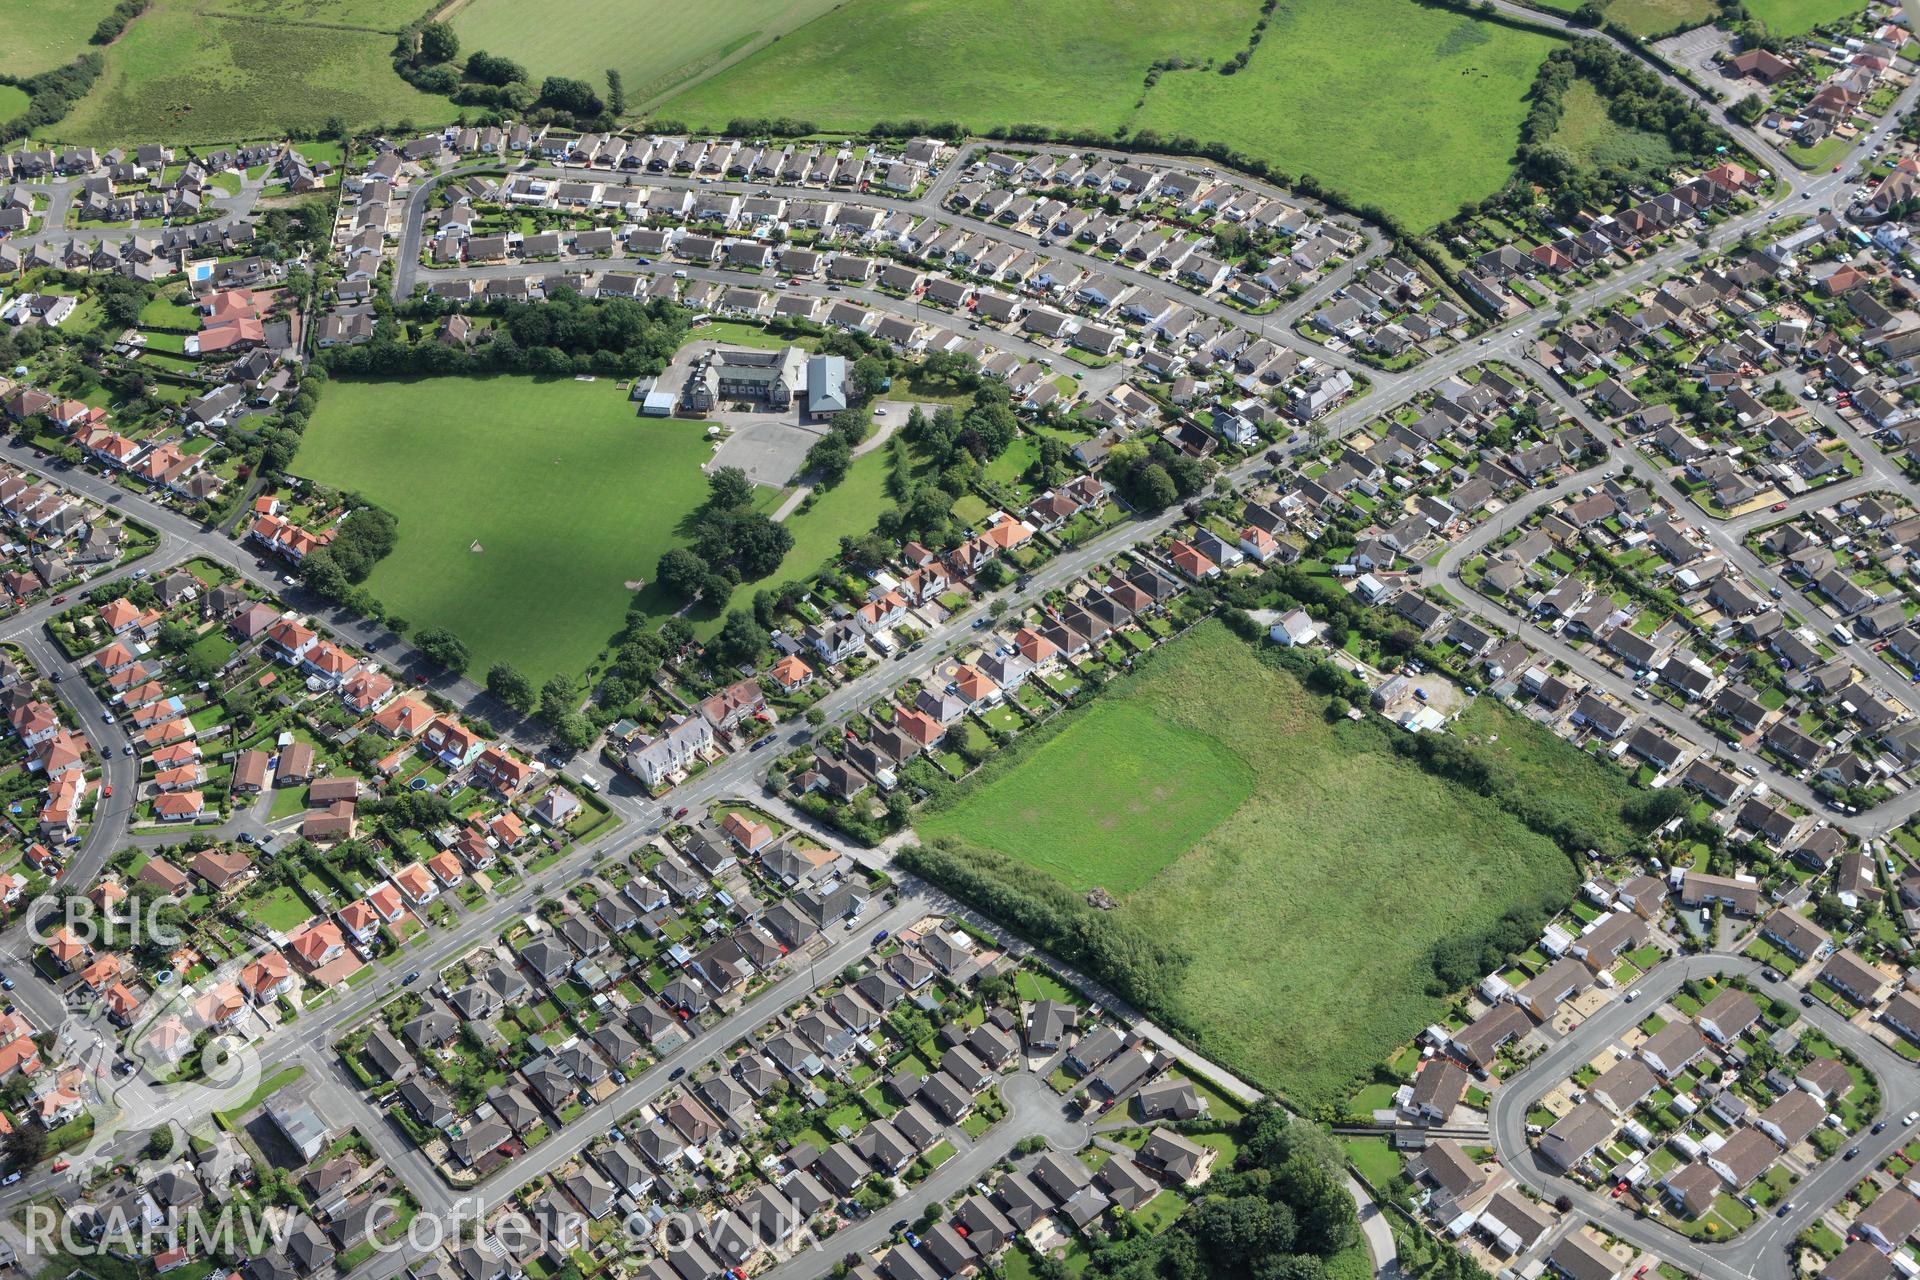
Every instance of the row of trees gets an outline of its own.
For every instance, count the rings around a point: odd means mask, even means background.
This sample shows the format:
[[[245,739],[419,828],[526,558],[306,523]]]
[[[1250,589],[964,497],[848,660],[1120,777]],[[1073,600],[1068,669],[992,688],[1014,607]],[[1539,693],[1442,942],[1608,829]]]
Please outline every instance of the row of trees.
[[[0,142],[6,142],[44,132],[66,116],[72,108],[92,87],[105,65],[99,53],[87,53],[65,65],[31,77],[0,76],[0,84],[10,84],[26,92],[30,99],[27,111],[9,121],[0,121]]]
[[[129,24],[149,7],[151,0],[119,0],[110,13],[98,23],[89,40],[91,44],[102,45],[112,44]]]
[[[588,300],[569,289],[556,288],[544,303],[499,303],[480,309],[498,319],[490,340],[465,347],[429,340],[408,343],[399,324],[382,319],[369,343],[353,347],[335,347],[321,353],[317,362],[337,374],[368,376],[416,376],[509,372],[558,377],[589,373],[610,376],[650,375],[661,372],[686,336],[690,312],[667,301],[608,297]],[[404,308],[405,315],[423,320],[441,315],[446,309],[428,300]]]
[[[909,847],[895,855],[903,870],[923,876],[1074,967],[1086,969],[1129,1001],[1163,1019],[1172,1016],[1174,990],[1188,957],[1176,942],[1148,934],[1106,912],[1096,910],[1050,874],[999,853],[946,839]]]
[[[606,70],[607,93],[604,98],[586,81],[562,76],[548,76],[535,88],[525,67],[510,58],[475,49],[462,64],[457,62],[460,49],[458,37],[448,22],[432,21],[401,31],[395,47],[394,70],[421,91],[452,98],[453,102],[540,120],[550,118],[583,128],[611,129],[626,109],[624,85],[618,70]]]

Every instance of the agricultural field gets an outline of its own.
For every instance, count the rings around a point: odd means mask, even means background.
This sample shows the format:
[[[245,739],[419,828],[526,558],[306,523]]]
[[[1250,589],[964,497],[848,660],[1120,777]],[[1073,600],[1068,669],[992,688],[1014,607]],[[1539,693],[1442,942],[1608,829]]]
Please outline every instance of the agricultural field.
[[[824,17],[666,102],[661,113],[716,129],[734,116],[778,114],[812,120],[821,129],[853,129],[884,119],[959,120],[977,129],[1024,122],[1110,132],[1129,119],[1151,63],[1164,58],[1223,61],[1243,45],[1259,14],[1256,0],[852,0]]]
[[[1134,130],[1220,142],[1275,165],[1286,174],[1306,173],[1362,203],[1377,205],[1415,229],[1429,227],[1500,188],[1511,175],[1511,157],[1528,108],[1526,96],[1541,62],[1560,43],[1553,37],[1402,0],[1347,0],[1339,5],[1287,0],[1275,8],[1262,43],[1238,75],[1197,72],[1164,74],[1131,121]],[[1378,93],[1356,88],[1369,85],[1392,87]]]
[[[31,104],[31,99],[26,92],[12,85],[0,85],[0,122],[11,121],[25,112]]]
[[[626,583],[651,576],[660,554],[678,543],[676,528],[706,497],[701,465],[712,456],[703,424],[640,418],[614,383],[504,377],[335,382],[325,389],[293,471],[324,484],[357,490],[398,517],[399,544],[365,584],[379,600],[414,626],[445,625],[469,646],[476,672],[508,660],[538,683],[557,672],[580,673],[619,628],[633,593]]]
[[[1585,169],[1638,164],[1653,168],[1666,167],[1675,160],[1674,151],[1663,136],[1646,130],[1618,124],[1609,117],[1606,101],[1588,80],[1576,78],[1563,98],[1563,116],[1553,138]]]
[[[33,75],[68,62],[91,47],[87,41],[99,22],[113,9],[113,0],[16,0],[4,7],[5,40],[0,40],[0,73],[11,75]],[[0,118],[11,118],[10,114],[0,113]]]
[[[511,57],[527,67],[536,83],[547,75],[567,75],[601,86],[606,68],[620,71],[629,102],[637,108],[687,80],[716,69],[720,63],[752,45],[783,36],[833,8],[834,0],[715,0],[699,5],[670,4],[657,0],[553,0],[542,6],[539,24],[528,24],[526,6],[518,0],[473,0],[455,13],[454,25],[464,50],[482,49]]]
[[[1819,26],[1858,14],[1865,6],[1862,0],[1751,0],[1745,6],[1751,16],[1765,23],[1775,35],[1788,38],[1802,35]]]
[[[1210,623],[1110,689],[1060,735],[916,826],[923,835],[956,837],[1044,867],[1072,886],[1104,884],[1121,899],[1118,917],[1149,937],[1177,939],[1188,956],[1166,1011],[1196,1030],[1201,1051],[1304,1107],[1338,1100],[1349,1081],[1440,1014],[1446,1000],[1424,994],[1430,951],[1441,938],[1487,928],[1512,906],[1569,899],[1575,870],[1560,850],[1489,800],[1436,777],[1392,752],[1380,727],[1326,722],[1323,700],[1260,660],[1219,623]]]
[[[1281,1],[1249,63],[1237,75],[1221,75],[1216,67],[1244,47],[1258,12],[1253,3],[1180,0],[1158,6],[1135,0],[852,0],[841,8],[665,102],[661,114],[716,128],[734,116],[782,114],[809,119],[822,129],[854,129],[881,119],[958,120],[976,129],[1027,122],[1110,133],[1117,128],[1225,144],[1294,174],[1303,172],[1424,228],[1504,184],[1533,74],[1557,40],[1407,0]],[[1149,68],[1167,58],[1215,66],[1162,72],[1153,88],[1144,87]],[[1355,92],[1367,84],[1392,84],[1392,93]]]
[[[107,70],[59,128],[61,140],[103,146],[150,141],[221,142],[282,135],[288,127],[316,130],[336,115],[351,127],[408,120],[418,127],[452,120],[457,110],[448,100],[421,93],[395,75],[391,69],[392,30],[410,17],[399,0],[307,0],[295,12],[330,15],[289,21],[276,2],[269,17],[251,15],[265,0],[221,0],[222,7],[197,10],[192,0],[157,0],[105,53]]]

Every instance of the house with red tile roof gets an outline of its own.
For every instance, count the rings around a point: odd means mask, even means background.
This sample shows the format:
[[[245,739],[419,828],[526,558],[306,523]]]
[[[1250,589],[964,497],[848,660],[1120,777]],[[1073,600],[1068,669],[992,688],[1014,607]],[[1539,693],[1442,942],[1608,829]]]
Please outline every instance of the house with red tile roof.
[[[443,717],[432,720],[422,735],[422,740],[439,761],[448,768],[462,768],[473,762],[485,748],[485,741],[461,724]]]
[[[406,915],[406,909],[399,891],[391,884],[383,883],[369,893],[366,900],[383,921],[388,924],[396,923]]]
[[[721,824],[721,832],[733,841],[743,852],[757,852],[773,842],[774,833],[769,825],[754,820],[737,811],[727,813]]]
[[[269,1004],[295,989],[297,981],[285,956],[278,952],[268,952],[241,970],[238,984],[257,1006]]]
[[[291,664],[303,659],[320,641],[316,633],[291,617],[281,617],[266,628],[266,642],[268,650],[283,661]]]
[[[131,1024],[143,1001],[136,993],[122,982],[115,981],[103,994],[102,1000],[109,1017],[118,1025],[127,1026]]]
[[[62,925],[50,938],[47,944],[48,953],[63,972],[72,972],[89,961],[92,954],[91,947],[77,936],[70,927]]]
[[[393,874],[390,878],[412,904],[423,907],[438,897],[439,891],[431,876],[421,864],[414,863]]]
[[[1191,580],[1198,582],[1217,576],[1220,570],[1212,560],[1184,540],[1176,540],[1169,548],[1168,559],[1178,571]]]
[[[99,609],[100,617],[111,633],[117,636],[136,625],[142,616],[142,611],[124,597],[119,597]]]
[[[518,815],[509,811],[497,815],[489,822],[488,833],[502,848],[511,849],[518,847],[527,837],[526,825]]]
[[[953,671],[952,683],[957,694],[972,707],[991,706],[1001,699],[1001,691],[998,684],[970,664],[962,664]]]
[[[896,714],[894,723],[896,728],[923,748],[930,748],[944,739],[945,727],[932,717],[916,709],[903,709]]]
[[[154,811],[159,820],[168,822],[189,821],[199,817],[205,810],[204,794],[197,790],[163,793],[154,798]]]
[[[366,898],[356,901],[341,909],[338,916],[342,928],[358,942],[365,944],[371,942],[378,932],[380,919]]]
[[[389,737],[410,738],[420,734],[434,721],[434,713],[423,703],[414,697],[401,697],[382,707],[374,717],[374,726]]]
[[[1030,627],[1021,627],[1011,638],[1022,656],[1037,667],[1059,659],[1061,652],[1059,646],[1042,634]]]
[[[510,798],[520,792],[536,774],[537,770],[533,765],[519,760],[497,747],[488,747],[474,762],[474,773],[503,797]]]
[[[776,662],[769,672],[769,676],[783,691],[791,693],[807,686],[816,678],[816,674],[808,664],[796,655],[789,654]]]
[[[373,711],[382,706],[394,694],[395,686],[391,678],[379,671],[363,669],[348,679],[342,687],[342,701],[352,711],[363,714]]]
[[[309,924],[288,937],[287,945],[303,968],[310,972],[338,958],[346,952],[345,938],[339,925],[324,919]]]

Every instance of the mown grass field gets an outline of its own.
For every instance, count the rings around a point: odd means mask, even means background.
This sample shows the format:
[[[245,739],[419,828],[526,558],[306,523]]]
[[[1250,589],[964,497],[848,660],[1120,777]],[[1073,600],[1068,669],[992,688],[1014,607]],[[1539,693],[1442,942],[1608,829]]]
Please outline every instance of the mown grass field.
[[[1609,117],[1605,100],[1587,79],[1576,79],[1563,98],[1563,116],[1554,137],[1582,166],[1593,167],[1637,163],[1665,167],[1674,161],[1674,152],[1664,137],[1649,131],[1618,124]]]
[[[1423,994],[1431,949],[1442,937],[1484,929],[1515,904],[1570,897],[1576,877],[1566,856],[1491,801],[1437,778],[1391,751],[1378,727],[1325,722],[1322,700],[1260,660],[1221,625],[1210,623],[1107,692],[1073,725],[1006,772],[921,823],[920,829],[1002,849],[1075,883],[1134,883],[1119,909],[1122,919],[1152,937],[1174,940],[1190,954],[1168,1011],[1196,1029],[1199,1047],[1231,1068],[1305,1106],[1336,1101],[1350,1081],[1440,1013],[1446,1001]],[[1173,812],[1160,817],[1154,796],[1172,797]],[[1133,810],[1145,796],[1146,820]]]
[[[1143,0],[854,0],[667,101],[660,113],[715,128],[733,116],[783,114],[810,119],[820,128],[857,128],[881,119],[953,119],[977,129],[1028,122],[1111,133],[1116,127],[1227,145],[1382,206],[1418,226],[1431,225],[1504,184],[1525,110],[1524,93],[1555,39],[1404,0],[1281,0],[1249,65],[1232,77],[1210,68],[1163,72],[1150,90],[1144,80],[1156,60],[1178,58],[1220,64],[1244,47],[1257,15],[1248,0],[1178,0],[1156,5]]]
[[[712,456],[701,424],[640,418],[612,382],[495,377],[329,383],[293,468],[297,474],[360,493],[396,514],[399,545],[367,581],[370,591],[415,627],[446,625],[469,646],[477,673],[499,660],[510,661],[538,683],[556,672],[581,673],[618,629],[633,594],[623,583],[651,577],[660,554],[679,542],[674,529],[706,496],[701,464]]]
[[[1861,0],[1753,0],[1745,5],[1749,13],[1766,24],[1774,34],[1786,37],[1802,35],[1818,26],[1857,14],[1865,7]]]
[[[551,0],[541,6],[539,22],[529,24],[527,6],[519,0],[474,0],[455,14],[454,27],[466,50],[482,49],[511,57],[528,68],[536,83],[546,75],[571,75],[601,88],[606,68],[621,72],[629,103],[637,107],[757,41],[778,37],[833,9],[835,0],[710,0],[697,6],[652,0]]]
[[[12,85],[0,85],[0,122],[11,121],[26,111],[32,100],[26,92]]]
[[[88,39],[101,19],[113,9],[113,0],[10,0],[0,8],[0,74],[33,75],[67,62],[89,49]]]
[[[280,135],[289,127],[316,130],[335,115],[352,127],[408,121],[419,127],[453,119],[457,109],[446,99],[423,94],[396,76],[391,68],[392,30],[407,19],[399,0],[310,0],[294,9],[295,21],[285,20],[278,5],[255,17],[244,6],[259,8],[262,0],[219,0],[202,14],[191,0],[157,0],[106,53],[106,69],[94,88],[56,130],[61,140],[103,146],[164,138],[171,142],[217,142]],[[309,19],[297,16],[310,11],[331,15]],[[304,25],[325,21],[339,26]]]
[[[1253,792],[1255,781],[1250,765],[1213,737],[1162,717],[1148,699],[1107,700],[1044,744],[1021,768],[920,824],[922,833],[933,836],[952,834],[1039,865],[1074,889],[1100,887],[1121,898],[1134,893],[1236,811]],[[1063,786],[1071,790],[1070,815],[1059,815]],[[1035,832],[1044,828],[1050,837],[1037,842]]]

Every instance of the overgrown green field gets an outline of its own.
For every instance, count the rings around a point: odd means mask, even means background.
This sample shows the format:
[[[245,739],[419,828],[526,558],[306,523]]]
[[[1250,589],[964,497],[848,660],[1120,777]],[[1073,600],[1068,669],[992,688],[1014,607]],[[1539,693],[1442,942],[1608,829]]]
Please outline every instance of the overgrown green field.
[[[203,11],[224,16],[244,16],[297,25],[314,24],[335,27],[351,27],[394,34],[426,12],[419,0],[203,0]]]
[[[1654,166],[1671,165],[1675,153],[1664,137],[1652,132],[1616,123],[1608,114],[1606,101],[1587,79],[1576,79],[1563,97],[1563,116],[1554,137],[1583,167],[1623,166],[1638,163]]]
[[[189,0],[158,0],[105,52],[106,69],[92,91],[55,130],[60,139],[101,146],[164,139],[170,142],[212,142],[278,135],[291,126],[315,131],[336,115],[350,127],[407,122],[420,126],[451,120],[457,109],[446,99],[423,94],[396,76],[391,68],[392,30],[418,13],[400,0],[305,0],[288,20],[277,3],[262,13],[262,0],[224,0],[202,12]]]
[[[1818,26],[1857,14],[1865,7],[1861,0],[1751,0],[1745,5],[1749,13],[1766,24],[1774,34],[1786,37],[1802,35]]]
[[[1604,851],[1615,856],[1626,851],[1635,835],[1621,818],[1622,807],[1639,794],[1625,770],[1581,758],[1579,752],[1543,725],[1511,713],[1489,698],[1473,702],[1454,724],[1453,731],[1510,772],[1518,792],[1552,797],[1555,807],[1576,826],[1585,829]]]
[[[481,49],[509,56],[528,68],[536,83],[548,74],[576,77],[601,88],[606,68],[620,71],[629,102],[637,107],[687,79],[700,74],[751,43],[784,35],[833,8],[834,0],[710,0],[697,6],[650,0],[551,0],[541,7],[539,22],[529,24],[527,6],[519,0],[475,0],[455,14],[454,26],[465,50]]]
[[[660,554],[679,542],[675,527],[705,499],[702,465],[712,454],[701,424],[640,418],[613,383],[492,377],[329,383],[292,470],[326,484],[359,490],[399,519],[398,546],[366,583],[375,596],[417,628],[437,624],[453,630],[472,650],[474,671],[508,660],[539,683],[554,672],[581,673],[618,629],[633,594],[624,583],[651,577]]]
[[[1697,26],[1712,19],[1717,7],[1711,0],[1610,0],[1603,6],[1606,18],[1641,36],[1663,35],[1679,28]]]
[[[0,9],[0,72],[12,75],[33,75],[68,62],[89,49],[88,39],[99,22],[113,9],[113,0],[11,0]]]
[[[1532,76],[1556,39],[1405,0],[1281,0],[1248,64],[1237,75],[1221,75],[1217,67],[1247,45],[1258,7],[1246,0],[854,0],[666,102],[661,114],[716,128],[737,115],[785,115],[810,119],[820,128],[855,129],[883,119],[957,120],[977,129],[1026,123],[1110,133],[1118,128],[1227,145],[1383,207],[1418,226],[1430,225],[1498,188],[1506,179]],[[1154,63],[1170,59],[1191,60],[1192,69],[1162,71],[1152,89],[1144,83]]]
[[[1058,736],[920,827],[1005,851],[1073,884],[1104,884],[1124,896],[1118,919],[1188,953],[1167,1011],[1196,1030],[1199,1047],[1235,1070],[1307,1107],[1336,1101],[1350,1080],[1438,1015],[1446,1002],[1423,993],[1433,946],[1445,937],[1482,932],[1513,906],[1570,896],[1575,872],[1562,852],[1486,798],[1436,777],[1391,751],[1385,731],[1373,724],[1327,723],[1322,702],[1216,622],[1167,648],[1138,675],[1114,686]]]

